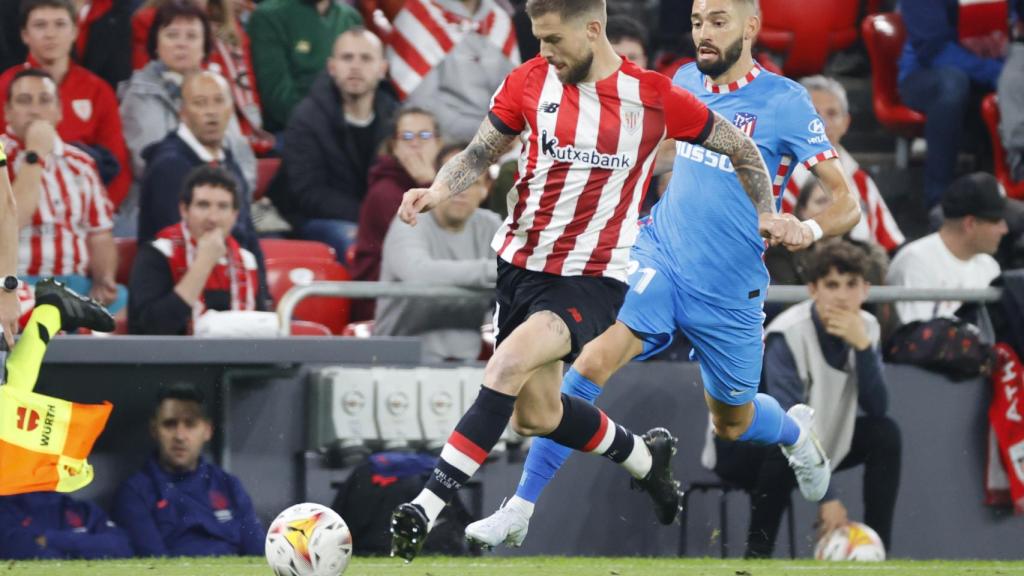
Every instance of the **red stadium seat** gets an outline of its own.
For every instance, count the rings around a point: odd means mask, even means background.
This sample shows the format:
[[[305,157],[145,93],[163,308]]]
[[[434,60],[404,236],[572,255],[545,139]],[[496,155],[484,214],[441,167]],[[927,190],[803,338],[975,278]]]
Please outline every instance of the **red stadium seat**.
[[[138,245],[136,238],[115,238],[116,247],[118,258],[118,265],[115,279],[117,283],[127,286],[129,283],[132,269]]]
[[[265,259],[278,258],[322,258],[328,260],[336,260],[336,252],[331,246],[317,241],[265,238],[260,240],[260,245]]]
[[[269,157],[267,158],[259,158],[257,161],[257,173],[256,188],[253,194],[253,201],[261,199],[265,194],[280,167],[281,158]]]
[[[898,93],[898,61],[905,41],[905,31],[901,16],[897,13],[882,13],[868,16],[862,24],[863,37],[870,58],[872,71],[873,105],[877,120],[889,131],[898,137],[896,159],[897,166],[904,169],[908,163],[909,140],[922,135],[926,119],[924,115],[906,106],[902,103]]]
[[[758,45],[783,55],[784,59],[783,70],[787,76],[796,78],[821,73],[831,53],[848,48],[857,41],[857,21],[859,9],[859,0],[804,0],[797,2],[790,0],[761,0],[762,26],[758,39]]]
[[[1016,182],[1012,180],[1007,162],[1005,149],[1002,143],[999,131],[1000,113],[996,94],[990,94],[984,98],[981,107],[981,112],[991,139],[994,157],[994,171],[996,177],[1004,187],[1009,197],[1024,200],[1024,181]]]
[[[307,284],[314,281],[350,281],[350,275],[344,267],[332,259],[301,256],[265,258],[268,286],[275,303],[279,303],[282,296],[295,284]],[[351,303],[349,299],[339,298],[315,297],[304,300],[294,311],[293,319],[316,322],[325,326],[334,334],[341,334],[348,323]]]

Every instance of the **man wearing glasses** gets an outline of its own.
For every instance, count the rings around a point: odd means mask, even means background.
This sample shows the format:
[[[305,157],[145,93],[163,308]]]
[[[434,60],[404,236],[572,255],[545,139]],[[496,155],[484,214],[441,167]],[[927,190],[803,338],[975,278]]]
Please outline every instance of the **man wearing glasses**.
[[[395,98],[377,89],[387,70],[381,41],[371,32],[361,27],[354,27],[341,34],[336,40],[325,71],[314,83],[308,95],[293,111],[285,132],[282,155],[285,187],[275,185],[269,193],[274,205],[290,224],[298,237],[327,243],[335,249],[339,260],[344,261],[346,251],[355,239],[361,204],[367,192],[367,176],[381,143],[390,135],[390,120],[397,108]]]

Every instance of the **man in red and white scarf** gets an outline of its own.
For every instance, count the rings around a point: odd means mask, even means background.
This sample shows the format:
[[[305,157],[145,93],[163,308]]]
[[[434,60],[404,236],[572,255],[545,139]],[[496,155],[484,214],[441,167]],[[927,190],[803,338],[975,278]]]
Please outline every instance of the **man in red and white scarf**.
[[[861,220],[850,232],[850,237],[855,240],[875,243],[890,253],[906,241],[873,179],[840,144],[849,127],[851,118],[845,89],[834,79],[819,75],[803,79],[801,83],[808,91],[815,107],[824,124],[825,136],[829,139],[836,150],[850,189],[857,191],[861,204]],[[803,165],[797,165],[786,189],[782,190],[782,211],[792,213],[799,197],[799,192],[812,175]]]
[[[470,141],[488,111],[490,99],[508,73],[521,62],[513,24],[509,13],[494,0],[406,0],[391,20],[392,30],[385,37],[390,72],[399,95],[410,105],[421,107],[433,112],[449,137],[456,141]]]
[[[129,327],[131,333],[182,335],[191,333],[195,322],[208,310],[255,310],[262,301],[257,294],[260,285],[255,255],[240,246],[230,234],[239,214],[238,188],[235,179],[224,169],[203,164],[191,172],[185,182],[180,203],[181,222],[164,228],[151,243],[140,247],[135,260],[130,286]]]

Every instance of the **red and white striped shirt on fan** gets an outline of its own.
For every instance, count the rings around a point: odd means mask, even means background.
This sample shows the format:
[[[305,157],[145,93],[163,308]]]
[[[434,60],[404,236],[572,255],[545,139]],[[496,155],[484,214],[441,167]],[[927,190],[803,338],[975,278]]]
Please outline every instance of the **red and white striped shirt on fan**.
[[[709,135],[714,116],[693,94],[675,86],[663,75],[642,69],[626,60],[617,72],[599,82],[564,85],[557,79],[555,68],[539,55],[510,73],[493,98],[489,117],[497,129],[507,134],[519,134],[524,146],[519,159],[517,180],[509,194],[509,216],[496,234],[492,246],[501,258],[519,268],[565,276],[607,276],[626,282],[629,251],[637,235],[636,223],[643,195],[649,184],[659,143],[668,138],[700,143]]]
[[[19,274],[29,276],[84,275],[90,261],[86,239],[91,234],[112,229],[112,207],[91,157],[82,150],[57,139],[52,154],[45,158],[38,207],[29,225],[21,228],[19,242]],[[13,183],[24,163],[23,144],[7,133],[0,136],[7,153],[9,175]]]
[[[508,13],[493,0],[483,0],[474,18],[467,18],[448,10],[439,2],[432,0],[406,0],[401,9],[394,17],[392,29],[386,39],[386,51],[393,83],[402,100],[411,94],[427,75],[462,41],[471,34],[479,35],[499,48],[505,56],[515,64],[519,64],[520,58],[514,26]]]

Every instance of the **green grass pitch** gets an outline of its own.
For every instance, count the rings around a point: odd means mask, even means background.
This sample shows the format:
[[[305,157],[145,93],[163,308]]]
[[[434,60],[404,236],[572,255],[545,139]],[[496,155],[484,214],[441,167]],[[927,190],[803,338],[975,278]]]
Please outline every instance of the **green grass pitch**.
[[[371,558],[354,558],[345,576],[645,576],[853,576],[863,575],[888,576],[1024,576],[1024,562],[956,561],[892,561],[880,563],[825,563],[809,561],[752,561],[711,559],[633,558],[517,557],[485,557],[476,558],[451,558],[423,557],[408,565],[393,559]],[[273,576],[262,558],[221,558],[217,559],[174,559],[115,561],[35,561],[29,562],[9,561],[0,565],[1,576]]]

